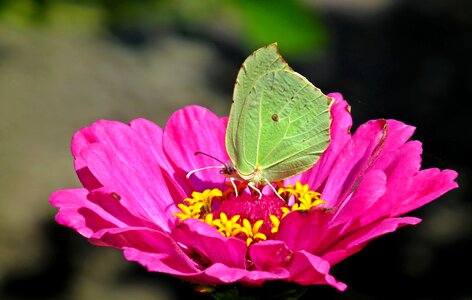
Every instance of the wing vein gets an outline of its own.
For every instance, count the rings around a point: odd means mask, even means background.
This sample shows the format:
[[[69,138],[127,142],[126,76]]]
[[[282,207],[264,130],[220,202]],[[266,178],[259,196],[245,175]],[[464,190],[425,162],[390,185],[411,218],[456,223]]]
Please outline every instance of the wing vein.
[[[298,154],[303,152],[312,147],[310,146],[308,146],[298,151],[293,153],[290,155],[280,159],[274,162],[267,166],[264,166],[264,170],[265,168],[266,170],[277,164],[281,163],[288,160],[294,156],[298,155]],[[321,154],[324,151],[319,151],[321,152],[310,152],[309,155]]]
[[[261,95],[259,99],[259,119],[258,136],[257,140],[256,157],[256,163],[255,167],[257,168],[259,161],[260,146],[260,142],[262,134],[262,99],[264,94],[264,90],[262,90]]]

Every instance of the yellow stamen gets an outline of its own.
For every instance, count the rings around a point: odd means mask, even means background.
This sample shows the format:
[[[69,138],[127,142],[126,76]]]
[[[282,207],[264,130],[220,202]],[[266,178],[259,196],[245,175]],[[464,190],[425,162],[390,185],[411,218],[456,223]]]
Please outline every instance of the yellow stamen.
[[[302,185],[298,180],[294,186],[289,184],[285,187],[281,187],[278,192],[286,199],[293,195],[295,202],[290,208],[284,207],[281,208],[282,212],[282,218],[292,211],[298,210],[305,211],[309,210],[312,208],[326,203],[324,200],[320,199],[321,194],[317,192],[310,190],[308,184]]]
[[[220,197],[224,196],[223,195],[220,189],[213,189],[211,190],[207,189],[201,193],[199,192],[193,192],[192,194],[192,198],[186,198],[184,201],[191,205],[198,204],[196,203],[201,203],[203,204],[204,212],[210,212],[212,208],[212,202],[214,198]]]
[[[232,236],[236,236],[239,232],[240,234],[240,230],[241,224],[237,223],[240,217],[239,215],[235,215],[230,219],[228,219],[227,215],[223,212],[220,213],[220,218],[213,221],[211,225],[215,226],[222,235],[228,237]]]
[[[213,215],[214,214],[210,213],[206,215],[204,220],[208,225],[212,225],[213,223]]]
[[[199,192],[192,192],[192,198],[188,198],[184,199],[184,203],[178,204],[178,207],[182,210],[173,214],[177,217],[182,221],[188,218],[193,218],[200,219],[201,216],[205,216],[211,211],[212,207],[212,201],[216,198],[222,197],[222,193],[220,189],[216,189],[210,190],[208,189],[201,193]]]
[[[267,236],[259,231],[259,230],[263,224],[263,220],[259,220],[255,222],[253,226],[252,227],[250,223],[247,219],[243,219],[243,225],[241,228],[241,232],[242,232],[246,235],[247,239],[246,241],[248,247],[251,243],[256,242],[262,240],[267,240]]]
[[[181,212],[177,212],[173,215],[177,217],[182,221],[189,218],[194,218],[199,219],[200,217],[201,209],[202,205],[203,204],[199,203],[191,206],[187,206],[183,204],[178,204],[178,206],[181,210]]]
[[[271,222],[272,222],[273,226],[271,230],[271,233],[275,233],[278,232],[278,228],[280,224],[280,219],[278,218],[274,215],[270,215],[269,217]]]

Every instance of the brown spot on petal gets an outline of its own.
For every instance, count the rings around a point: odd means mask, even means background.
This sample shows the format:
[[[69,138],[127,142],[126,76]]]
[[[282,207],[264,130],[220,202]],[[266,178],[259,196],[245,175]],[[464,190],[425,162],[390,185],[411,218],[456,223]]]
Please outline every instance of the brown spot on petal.
[[[118,200],[122,199],[121,198],[118,194],[114,193],[109,194],[115,199]]]
[[[287,265],[288,264],[289,264],[292,259],[293,255],[293,251],[289,250],[289,254],[285,257],[282,263],[283,266]]]
[[[207,257],[203,255],[195,248],[191,246],[189,246],[189,250],[191,251],[189,255],[192,259],[194,261],[204,267],[209,267],[212,263]]]
[[[323,211],[325,213],[327,213],[334,214],[336,210],[336,208],[332,207],[325,207],[323,206],[318,208]]]

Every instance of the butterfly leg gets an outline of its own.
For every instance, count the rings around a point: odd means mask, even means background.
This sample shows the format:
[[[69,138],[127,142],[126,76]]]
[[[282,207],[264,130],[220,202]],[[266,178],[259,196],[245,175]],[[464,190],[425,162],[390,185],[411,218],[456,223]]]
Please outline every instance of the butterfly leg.
[[[254,182],[249,182],[248,185],[248,187],[252,189],[258,193],[259,195],[259,199],[263,198],[262,197],[262,192],[255,186]]]
[[[232,177],[230,177],[230,181],[232,185],[233,189],[234,187],[235,196],[238,197],[238,191],[237,187],[235,183],[235,179]]]
[[[285,202],[285,201],[276,190],[273,186],[269,180],[265,179],[266,184],[270,187],[277,197],[284,202]]]

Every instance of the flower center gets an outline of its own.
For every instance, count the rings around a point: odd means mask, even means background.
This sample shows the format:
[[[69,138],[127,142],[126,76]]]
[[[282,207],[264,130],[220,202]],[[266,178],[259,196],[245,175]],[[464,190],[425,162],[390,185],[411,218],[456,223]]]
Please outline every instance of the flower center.
[[[281,220],[290,212],[296,210],[309,210],[313,207],[326,203],[321,198],[319,193],[310,190],[308,184],[302,185],[299,181],[294,185],[283,185],[278,182],[278,193],[286,202],[281,200],[276,194],[263,194],[261,198],[257,195],[251,194],[246,182],[239,182],[236,193],[232,185],[228,184],[224,190],[215,189],[192,193],[191,197],[184,199],[183,203],[177,205],[181,211],[173,214],[182,221],[189,218],[194,218],[206,223],[215,228],[224,236],[245,239],[248,246],[253,243],[258,241],[277,238],[277,233]]]

